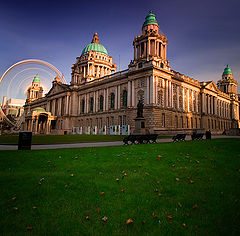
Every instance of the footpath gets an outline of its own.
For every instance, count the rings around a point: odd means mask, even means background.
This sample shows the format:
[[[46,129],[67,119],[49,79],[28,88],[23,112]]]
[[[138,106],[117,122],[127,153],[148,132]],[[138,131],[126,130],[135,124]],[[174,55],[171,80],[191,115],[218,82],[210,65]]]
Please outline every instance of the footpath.
[[[79,143],[61,144],[57,144],[37,145],[32,145],[32,150],[39,150],[54,149],[73,148],[91,147],[95,147],[114,146],[119,146],[123,145],[123,142],[121,141],[108,141],[104,142],[99,142]],[[0,150],[18,150],[18,146],[16,145],[0,145]],[[240,138],[240,136],[230,136],[220,135],[218,136],[212,136],[212,139],[225,138]],[[172,142],[172,140],[171,138],[168,138],[164,139],[159,139],[158,138],[157,143],[161,143]],[[186,138],[187,141],[192,139],[191,138],[189,134]]]

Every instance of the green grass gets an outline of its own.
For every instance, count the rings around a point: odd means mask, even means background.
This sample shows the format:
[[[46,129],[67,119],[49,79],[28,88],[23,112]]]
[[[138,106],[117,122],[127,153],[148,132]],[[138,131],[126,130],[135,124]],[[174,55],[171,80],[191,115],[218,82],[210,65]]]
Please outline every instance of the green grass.
[[[94,142],[116,141],[122,141],[125,136],[119,135],[33,135],[32,140],[32,144],[60,144],[73,143]],[[18,144],[18,135],[3,135],[1,136],[0,137],[0,144]],[[165,138],[169,138],[171,136],[158,136],[159,139]]]
[[[0,151],[0,229],[1,235],[130,235],[212,235],[239,235],[240,209],[240,171],[240,154],[239,150],[240,140],[234,139],[219,139],[215,140],[192,141],[179,143],[165,143],[127,146],[34,151]],[[134,221],[128,226],[125,221],[130,218]],[[109,217],[107,222],[102,221],[103,216]],[[28,225],[33,227],[31,231],[26,230]],[[41,186],[37,183],[43,178]],[[123,170],[127,174],[123,179]],[[86,220],[86,216],[90,216],[90,220]],[[96,209],[102,210],[99,214]],[[163,196],[158,196],[159,192]],[[11,199],[16,196],[16,200]],[[15,206],[19,210],[14,210]]]

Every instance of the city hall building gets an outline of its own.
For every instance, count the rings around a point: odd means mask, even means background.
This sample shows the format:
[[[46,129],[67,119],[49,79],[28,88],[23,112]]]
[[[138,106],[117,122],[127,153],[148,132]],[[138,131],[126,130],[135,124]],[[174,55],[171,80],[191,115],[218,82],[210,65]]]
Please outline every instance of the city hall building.
[[[170,67],[167,58],[167,37],[161,31],[154,14],[150,12],[146,17],[142,27],[142,34],[135,37],[133,42],[134,56],[127,69],[116,73],[117,68],[104,46],[100,44],[97,32],[93,37],[92,42],[83,49],[81,56],[76,58],[76,63],[72,65],[71,84],[62,84],[57,76],[54,80],[52,87],[45,96],[42,96],[42,90],[39,77],[35,77],[32,85],[28,90],[28,96],[25,106],[25,121],[23,129],[32,131],[36,134],[40,133],[53,134],[73,133],[106,134],[118,134],[133,131],[135,123],[134,119],[137,113],[137,104],[140,99],[144,104],[143,115],[145,119],[145,126],[149,133],[168,133],[191,132],[195,130],[210,130],[214,133],[223,133],[231,128],[239,128],[239,103],[237,93],[237,83],[234,79],[230,67],[226,67],[217,85],[212,81],[202,82],[175,71]]]

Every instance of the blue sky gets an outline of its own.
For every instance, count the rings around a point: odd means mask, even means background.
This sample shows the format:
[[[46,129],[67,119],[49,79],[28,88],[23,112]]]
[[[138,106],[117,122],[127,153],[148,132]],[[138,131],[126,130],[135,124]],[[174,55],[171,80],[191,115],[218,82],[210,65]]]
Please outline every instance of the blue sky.
[[[219,0],[204,0],[198,1],[190,0],[172,0],[164,1],[160,0],[138,1],[65,1],[9,1],[1,0],[0,7],[0,75],[12,64],[24,59],[34,58],[44,60],[56,66],[65,76],[66,80],[70,82],[71,66],[87,44],[91,42],[94,32],[98,32],[100,42],[105,46],[113,60],[119,68],[119,54],[120,56],[120,70],[126,69],[129,63],[133,58],[133,51],[132,42],[135,35],[140,34],[145,17],[150,9],[156,15],[160,28],[166,35],[169,41],[168,46],[167,57],[173,69],[201,81],[215,80],[215,82],[220,78],[226,64],[230,65],[235,79],[240,83],[240,16],[239,12],[240,6],[240,0],[223,1]]]

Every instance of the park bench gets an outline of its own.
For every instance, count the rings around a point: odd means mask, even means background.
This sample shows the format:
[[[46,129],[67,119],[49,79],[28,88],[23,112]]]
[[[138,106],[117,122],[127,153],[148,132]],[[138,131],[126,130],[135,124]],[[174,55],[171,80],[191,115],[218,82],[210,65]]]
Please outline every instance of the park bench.
[[[123,143],[126,145],[132,144],[136,144],[151,143],[155,143],[157,139],[158,134],[149,134],[145,135],[130,135],[126,137],[123,139]]]
[[[173,139],[173,142],[181,141],[185,141],[186,135],[188,134],[175,134],[177,135],[173,136],[172,141]]]
[[[192,139],[193,140],[202,140],[204,135],[203,133],[194,133],[191,135]]]

